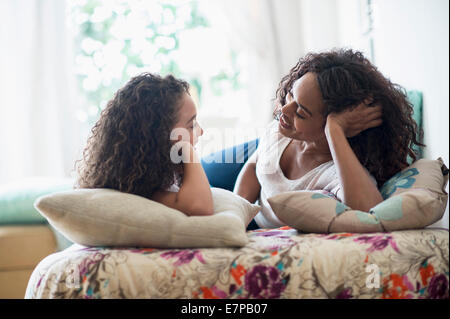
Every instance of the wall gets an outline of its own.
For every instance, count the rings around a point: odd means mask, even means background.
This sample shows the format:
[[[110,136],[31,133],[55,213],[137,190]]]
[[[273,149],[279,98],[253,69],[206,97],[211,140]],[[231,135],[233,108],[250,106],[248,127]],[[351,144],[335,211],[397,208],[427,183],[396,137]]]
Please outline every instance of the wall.
[[[432,159],[442,157],[448,167],[449,161],[449,7],[449,0],[398,0],[394,1],[376,0],[374,8],[374,23],[375,59],[382,72],[389,74],[393,80],[409,89],[417,89],[423,91],[423,120],[425,151],[425,157]],[[437,225],[449,228],[449,209],[447,205],[446,215]]]
[[[424,105],[424,140],[426,145],[425,156],[431,158],[443,157],[446,163],[449,163],[449,71],[449,0],[397,0],[393,1],[377,0],[374,4],[374,25],[375,61],[380,70],[391,77],[394,81],[409,89],[417,89],[423,91]]]
[[[315,52],[330,49],[339,45],[339,38],[337,26],[338,22],[337,7],[337,0],[300,0],[299,15],[298,14],[299,26],[302,31],[302,35],[301,39],[305,53],[309,51]]]

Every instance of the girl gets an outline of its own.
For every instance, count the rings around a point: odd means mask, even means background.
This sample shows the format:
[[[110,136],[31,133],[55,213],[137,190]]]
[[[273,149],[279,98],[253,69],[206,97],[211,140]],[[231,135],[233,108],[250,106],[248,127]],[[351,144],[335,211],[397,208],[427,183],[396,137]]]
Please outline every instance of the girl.
[[[78,188],[109,188],[146,197],[183,212],[188,215],[211,215],[213,211],[212,195],[208,181],[194,149],[199,137],[204,133],[196,119],[196,107],[188,92],[189,86],[187,82],[175,78],[171,75],[164,77],[148,73],[144,73],[131,79],[124,87],[118,90],[113,99],[109,101],[92,130],[78,167]],[[181,150],[181,162],[176,160],[179,154],[177,150]],[[173,132],[187,133],[176,136]]]
[[[282,222],[276,217],[267,201],[268,198],[282,192],[297,190],[324,190],[330,192],[337,198],[353,209],[368,211],[383,200],[377,186],[381,186],[393,175],[408,165],[407,156],[417,159],[412,148],[413,144],[424,146],[416,140],[417,127],[411,116],[412,108],[401,88],[389,81],[359,52],[341,49],[329,52],[308,54],[281,80],[276,96],[275,120],[270,123],[265,135],[261,137],[258,149],[244,166],[238,178],[234,191],[251,202],[259,200],[262,210],[254,219],[259,227],[272,228],[283,226]]]

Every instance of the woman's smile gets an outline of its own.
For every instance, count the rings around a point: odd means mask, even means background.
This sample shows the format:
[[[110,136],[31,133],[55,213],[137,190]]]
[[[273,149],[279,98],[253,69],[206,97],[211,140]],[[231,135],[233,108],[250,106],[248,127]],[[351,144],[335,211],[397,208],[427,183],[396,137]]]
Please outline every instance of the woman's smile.
[[[287,129],[291,129],[291,126],[287,120],[285,120],[285,115],[283,114],[281,114],[279,121],[280,124],[283,128]]]

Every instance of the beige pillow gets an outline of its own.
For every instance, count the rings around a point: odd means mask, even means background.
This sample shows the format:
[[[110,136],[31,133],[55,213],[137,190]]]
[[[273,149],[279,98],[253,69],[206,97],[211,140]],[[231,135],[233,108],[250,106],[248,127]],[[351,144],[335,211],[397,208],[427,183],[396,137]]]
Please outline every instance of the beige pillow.
[[[445,193],[445,188],[448,181],[448,170],[441,157],[436,160],[422,159],[415,162],[392,177],[381,187],[380,191],[384,199],[411,189],[416,189],[420,188],[429,190],[435,193]]]
[[[445,190],[448,180],[448,172],[441,158],[435,161],[427,160],[421,160],[406,168],[389,180],[382,188],[382,194],[389,197],[371,209],[369,213],[351,209],[351,208],[320,191],[297,191],[282,193],[267,199],[277,217],[286,224],[302,231],[319,233],[338,232],[351,232],[362,233],[424,228],[442,218],[447,204],[448,195]]]
[[[47,218],[50,224],[72,241],[79,244],[89,246],[135,246],[161,248],[170,248],[242,246],[247,245],[246,227],[259,210],[259,206],[250,203],[246,200],[231,192],[220,188],[212,188],[212,192],[214,204],[214,216],[188,216],[179,211],[143,197],[108,189],[79,189],[63,192],[55,193],[41,197],[36,200],[35,206],[42,215]]]

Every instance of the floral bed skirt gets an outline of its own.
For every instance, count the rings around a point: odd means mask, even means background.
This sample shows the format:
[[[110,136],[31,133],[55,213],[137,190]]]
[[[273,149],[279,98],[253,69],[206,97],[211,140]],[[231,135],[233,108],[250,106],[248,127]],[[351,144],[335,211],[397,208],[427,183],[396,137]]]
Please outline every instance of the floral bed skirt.
[[[35,269],[28,283],[26,298],[271,298],[449,298],[449,232],[443,229],[428,229],[366,234],[339,233],[333,234],[301,234],[288,226],[275,229],[264,229],[248,232],[250,243],[241,248],[169,249],[135,248],[87,247],[76,245],[44,258]]]

